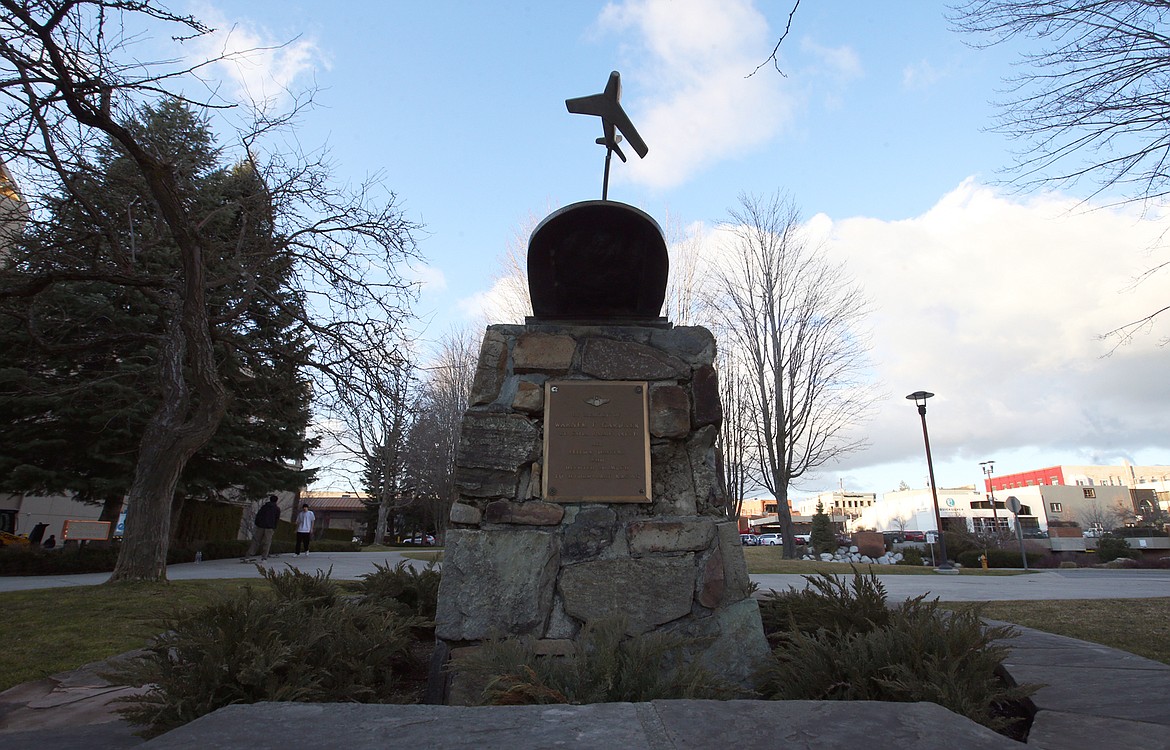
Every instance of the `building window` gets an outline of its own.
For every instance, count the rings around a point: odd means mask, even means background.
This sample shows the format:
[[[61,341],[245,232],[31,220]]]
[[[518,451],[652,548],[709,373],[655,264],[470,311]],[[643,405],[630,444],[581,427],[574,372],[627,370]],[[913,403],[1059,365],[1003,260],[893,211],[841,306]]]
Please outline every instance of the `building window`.
[[[1058,484],[1059,478],[1056,476],[1052,476],[1054,477],[1050,477],[1050,484],[1054,485]]]
[[[1087,487],[1083,489],[1083,494],[1085,498],[1096,498],[1095,489]]]
[[[1050,511],[1056,513],[1062,512],[1062,503],[1056,502],[1050,502]]]

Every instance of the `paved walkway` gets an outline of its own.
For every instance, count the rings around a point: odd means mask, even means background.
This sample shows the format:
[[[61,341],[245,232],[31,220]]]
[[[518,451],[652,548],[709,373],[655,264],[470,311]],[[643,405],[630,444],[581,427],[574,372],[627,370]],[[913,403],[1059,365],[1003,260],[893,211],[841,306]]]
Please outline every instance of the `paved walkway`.
[[[1008,576],[930,575],[878,574],[891,599],[899,600],[924,594],[947,601],[964,601],[1170,597],[1170,570],[1083,569],[1049,569]],[[287,554],[270,557],[266,567],[282,569],[286,564],[309,573],[330,569],[335,580],[355,580],[374,570],[375,564],[392,566],[401,561],[420,569],[428,563],[407,559],[397,551],[350,553],[315,553],[299,556]],[[260,578],[254,564],[243,564],[236,558],[195,563],[176,564],[168,567],[168,579],[173,580],[240,578]],[[108,573],[53,576],[0,577],[0,592],[71,586],[101,584],[109,578]],[[757,574],[750,577],[762,591],[805,586],[804,576],[794,574]]]

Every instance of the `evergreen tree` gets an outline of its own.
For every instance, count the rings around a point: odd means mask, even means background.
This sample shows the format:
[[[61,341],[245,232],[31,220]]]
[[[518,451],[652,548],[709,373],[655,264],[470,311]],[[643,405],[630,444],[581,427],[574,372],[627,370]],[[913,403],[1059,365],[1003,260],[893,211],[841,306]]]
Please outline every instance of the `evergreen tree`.
[[[832,528],[831,519],[825,511],[822,501],[818,501],[811,525],[810,543],[815,553],[833,552],[837,546],[836,538]]]
[[[32,294],[0,295],[0,347],[8,352],[0,379],[0,490],[12,492],[75,492],[81,499],[107,502],[112,516],[129,489],[144,427],[160,400],[160,342],[174,303],[170,280],[176,273],[178,253],[165,226],[148,200],[141,173],[108,141],[97,152],[95,163],[50,203],[50,221],[37,223],[6,255],[4,283],[11,293],[46,275],[65,279]],[[172,164],[186,196],[207,218],[203,229],[216,253],[207,260],[214,345],[228,392],[228,409],[214,437],[186,464],[175,496],[214,497],[230,491],[249,497],[304,486],[309,476],[295,468],[312,444],[304,435],[309,416],[309,389],[300,369],[308,347],[291,311],[303,303],[289,285],[289,263],[276,252],[263,183],[246,164],[221,168],[210,129],[185,106],[173,101],[143,111],[125,126]]]

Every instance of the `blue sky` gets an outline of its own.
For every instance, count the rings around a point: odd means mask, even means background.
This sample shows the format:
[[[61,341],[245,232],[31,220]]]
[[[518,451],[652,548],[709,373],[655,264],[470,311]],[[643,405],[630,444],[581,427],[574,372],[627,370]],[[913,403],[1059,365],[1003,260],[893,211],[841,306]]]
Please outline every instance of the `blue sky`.
[[[998,185],[999,170],[1011,164],[1010,142],[991,132],[994,99],[1011,69],[1011,49],[974,50],[950,29],[938,3],[803,2],[779,55],[783,76],[768,66],[747,77],[769,55],[791,8],[782,2],[629,0],[625,2],[220,2],[192,4],[193,13],[232,35],[218,43],[246,47],[294,39],[288,46],[253,58],[254,66],[219,69],[230,86],[247,84],[253,95],[275,77],[296,89],[317,85],[316,107],[301,116],[294,135],[305,149],[328,145],[339,176],[353,180],[380,173],[409,217],[423,224],[420,313],[430,322],[422,337],[436,339],[453,326],[478,324],[508,241],[530,220],[568,203],[599,197],[603,156],[597,119],[566,113],[564,99],[601,91],[611,70],[622,71],[624,106],[651,149],[645,160],[615,165],[609,197],[641,207],[664,224],[701,225],[708,234],[742,193],[791,193],[829,257],[845,262],[872,298],[875,375],[889,394],[865,430],[871,445],[801,487],[886,491],[902,480],[923,487],[926,473],[918,417],[903,395],[920,388],[936,392],[928,414],[939,485],[954,486],[980,480],[979,460],[995,459],[1002,474],[1060,463],[1170,463],[1163,327],[1112,354],[1098,335],[1160,306],[1164,278],[1133,287],[1130,281],[1158,259],[1167,222],[1161,213],[1080,205],[1078,193],[1019,193]]]

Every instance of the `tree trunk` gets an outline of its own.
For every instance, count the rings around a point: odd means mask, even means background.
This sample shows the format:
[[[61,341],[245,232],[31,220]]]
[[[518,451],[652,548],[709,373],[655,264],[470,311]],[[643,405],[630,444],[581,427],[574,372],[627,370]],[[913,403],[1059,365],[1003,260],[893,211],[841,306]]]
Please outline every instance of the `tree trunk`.
[[[206,310],[203,304],[201,263],[188,262],[183,265],[188,278],[199,282],[194,290],[188,282],[187,289],[196,299],[187,298],[168,326],[160,351],[160,379],[162,398],[144,431],[130,491],[125,535],[114,572],[108,582],[135,581],[165,581],[167,552],[170,540],[172,503],[179,478],[188,461],[214,434],[226,410],[226,395],[215,368]],[[196,385],[196,397],[192,398],[188,376]]]

